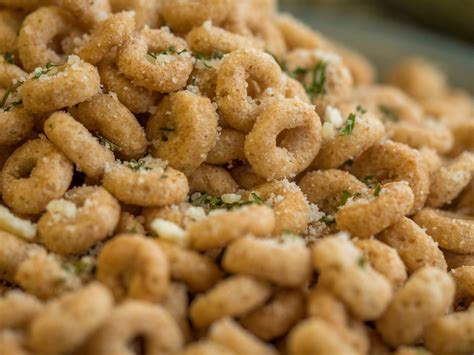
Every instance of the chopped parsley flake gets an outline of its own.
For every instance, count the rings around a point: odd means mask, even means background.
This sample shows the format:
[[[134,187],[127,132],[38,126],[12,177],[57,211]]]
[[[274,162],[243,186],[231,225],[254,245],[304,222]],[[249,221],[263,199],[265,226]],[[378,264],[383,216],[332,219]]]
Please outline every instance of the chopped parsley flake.
[[[335,220],[334,216],[326,215],[325,215],[321,217],[319,221],[320,222],[325,224],[328,225],[328,226],[336,223]]]
[[[374,196],[377,197],[380,195],[382,189],[382,185],[379,183],[377,183],[374,190]]]
[[[127,166],[132,170],[136,171],[143,170],[152,170],[152,169],[146,166],[146,162],[142,159],[138,160],[134,160],[134,159],[127,162],[126,161],[126,166]]]
[[[180,55],[188,51],[185,49],[178,51],[174,45],[168,47],[162,51],[158,53],[153,52],[149,51],[147,54],[151,57],[156,60],[160,55],[176,55],[174,54]]]
[[[211,210],[221,209],[225,209],[229,210],[242,207],[247,205],[254,204],[264,204],[264,202],[258,194],[254,192],[251,192],[248,201],[240,201],[229,203],[224,202],[221,197],[217,197],[207,194],[203,194],[197,198],[192,201],[192,206],[202,206],[200,207],[207,206]]]
[[[34,71],[34,74],[33,79],[38,79],[43,75],[44,75],[48,74],[51,70],[61,65],[57,64],[51,63],[47,63],[45,67],[44,68],[40,68]]]
[[[391,122],[395,122],[399,121],[399,117],[398,116],[392,109],[387,106],[383,105],[379,105],[378,108],[381,113],[382,113],[382,120],[385,122],[389,121]]]
[[[14,58],[14,54],[10,52],[6,52],[4,55],[5,61],[10,64],[14,64],[15,63]]]
[[[3,111],[4,112],[8,112],[12,107],[16,107],[22,104],[22,100],[21,99],[17,101],[11,103],[10,106],[6,107],[5,106],[11,93],[15,91],[21,84],[22,83],[18,83],[16,84],[10,83],[10,84],[6,90],[1,100],[0,101],[0,107]]]
[[[165,127],[161,127],[160,130],[168,132],[174,132],[176,129],[175,128]]]
[[[116,144],[112,142],[103,136],[99,134],[97,134],[98,140],[99,138],[100,143],[113,152],[120,149],[119,145]]]
[[[301,67],[297,67],[294,71],[288,73],[289,76],[301,82],[303,85],[308,95],[312,98],[319,95],[323,95],[327,94],[326,81],[326,70],[328,63],[324,61],[319,61],[312,70],[306,69]],[[311,74],[311,81],[308,83],[304,80],[307,74]],[[283,70],[287,71],[286,64],[284,64]]]
[[[340,132],[342,136],[346,136],[351,135],[353,130],[355,126],[356,119],[356,115],[353,113],[351,113],[348,118],[346,122],[346,125],[342,128],[341,128]]]
[[[195,53],[194,56],[197,60],[201,61],[205,68],[210,69],[214,67],[209,63],[209,61],[219,59],[219,60],[223,58],[225,54],[224,53],[224,52],[218,50],[214,50],[210,55],[205,55],[201,53]]]
[[[66,271],[73,274],[77,275],[81,275],[89,273],[94,273],[96,268],[96,266],[94,262],[86,262],[82,260],[79,260],[75,261],[67,262],[61,266]]]
[[[357,264],[360,268],[365,269],[365,268],[367,264],[367,259],[362,255],[358,258],[357,263]]]
[[[341,207],[345,205],[352,196],[352,195],[349,191],[345,190],[341,192],[343,193],[342,194],[341,197],[338,203],[338,207]]]

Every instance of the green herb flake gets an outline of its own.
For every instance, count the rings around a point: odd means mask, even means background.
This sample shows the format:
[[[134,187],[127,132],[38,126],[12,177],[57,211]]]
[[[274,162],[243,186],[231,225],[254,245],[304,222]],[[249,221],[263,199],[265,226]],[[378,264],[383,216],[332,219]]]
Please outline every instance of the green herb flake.
[[[307,94],[312,97],[320,95],[324,95],[327,94],[326,81],[326,71],[328,63],[324,61],[319,61],[316,65],[312,71],[312,79],[310,84],[305,87]]]
[[[209,62],[212,60],[220,59],[224,59],[223,58],[225,54],[224,52],[218,50],[214,50],[210,55],[205,55],[201,53],[195,53],[193,54],[196,59],[202,62],[203,65],[208,69],[212,69],[213,67]]]
[[[101,144],[113,152],[120,149],[119,145],[116,144],[112,142],[103,136],[99,134],[97,134],[97,138],[98,138]]]
[[[358,258],[357,263],[358,267],[362,268],[360,269],[365,269],[367,264],[367,259],[362,255]]]
[[[329,226],[330,225],[332,225],[336,223],[335,218],[334,216],[326,215],[325,215],[320,218],[319,222],[323,223]]]
[[[399,121],[399,117],[398,116],[390,107],[383,105],[379,105],[378,108],[382,115],[382,120],[385,122],[397,122]]]
[[[4,55],[5,61],[10,64],[15,64],[14,55],[14,54],[10,52],[6,52]]]
[[[356,120],[356,115],[353,113],[351,113],[348,118],[346,122],[346,124],[342,129],[341,127],[340,134],[343,136],[347,136],[351,135],[355,126]]]
[[[374,189],[374,196],[377,197],[379,196],[382,190],[382,185],[379,183],[377,183]]]
[[[13,84],[11,83],[6,90],[0,102],[0,108],[2,108],[3,109],[7,101],[9,96],[11,93],[13,89]]]
[[[163,131],[169,132],[173,132],[177,129],[174,128],[168,127],[161,127],[160,130]]]
[[[35,69],[33,79],[38,79],[43,75],[45,75],[49,73],[55,68],[60,66],[59,64],[55,64],[50,62],[46,64],[47,65],[43,68]]]
[[[264,202],[258,194],[254,192],[251,192],[248,201],[240,201],[231,203],[227,203],[223,201],[221,197],[212,196],[208,194],[203,194],[197,198],[192,201],[192,206],[207,206],[210,210],[223,209],[231,210],[252,204],[264,204]]]
[[[341,207],[345,205],[352,196],[352,195],[349,191],[345,190],[343,191],[342,192],[341,197],[338,203],[338,207]]]
[[[126,166],[135,171],[144,170],[150,170],[152,169],[145,166],[146,162],[143,160],[134,160],[134,159],[125,163]]]

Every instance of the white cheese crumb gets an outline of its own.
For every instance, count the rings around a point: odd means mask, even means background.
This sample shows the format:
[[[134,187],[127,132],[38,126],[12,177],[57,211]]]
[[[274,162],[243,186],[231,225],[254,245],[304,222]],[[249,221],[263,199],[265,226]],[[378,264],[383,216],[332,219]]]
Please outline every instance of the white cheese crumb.
[[[185,215],[194,221],[202,220],[202,219],[206,218],[206,214],[205,210],[201,207],[191,206],[185,211]]]
[[[58,216],[59,218],[64,217],[69,219],[73,219],[76,217],[77,213],[77,208],[75,204],[73,202],[62,199],[57,199],[59,200],[54,200],[48,203],[47,207],[46,208],[47,211],[53,214],[53,216]]]
[[[153,220],[150,226],[151,228],[157,235],[160,239],[185,247],[189,244],[189,239],[187,234],[181,227],[174,223],[163,219],[158,218]]]
[[[26,239],[31,240],[35,237],[37,230],[36,225],[29,221],[20,218],[11,213],[9,209],[5,207],[0,205],[0,230],[7,232]]]
[[[208,30],[206,31],[211,31],[212,29],[212,20],[208,20],[204,22],[203,25],[204,29]]]
[[[241,196],[237,194],[229,193],[231,194],[225,194],[221,196],[222,201],[225,203],[229,204],[236,203],[241,201]]]

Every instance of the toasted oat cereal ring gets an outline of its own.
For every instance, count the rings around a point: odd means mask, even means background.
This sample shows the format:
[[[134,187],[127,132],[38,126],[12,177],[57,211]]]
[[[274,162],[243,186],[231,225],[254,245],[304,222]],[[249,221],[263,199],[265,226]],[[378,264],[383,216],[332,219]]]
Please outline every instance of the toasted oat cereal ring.
[[[204,292],[210,288],[222,278],[222,273],[212,259],[206,256],[190,250],[185,249],[174,244],[157,239],[156,241],[167,258],[169,262],[170,266],[171,277],[176,280],[185,283],[192,292]]]
[[[430,193],[426,202],[427,206],[437,208],[452,202],[471,181],[474,170],[474,153],[464,152],[451,162],[432,175],[431,180]]]
[[[46,305],[44,309],[33,321],[29,330],[29,343],[34,351],[44,354],[61,354],[73,351],[89,337],[105,320],[112,310],[113,304],[113,299],[107,288],[98,283],[93,283],[75,292],[66,294]]]
[[[273,283],[283,287],[298,287],[304,285],[308,280],[311,274],[311,255],[310,251],[306,246],[303,240],[299,238],[294,240],[290,239],[280,241],[272,239],[260,239],[249,236],[237,240],[228,246],[225,252],[222,263],[224,269],[229,272],[234,273],[250,275]]]
[[[257,15],[252,16],[248,16],[246,24],[252,36],[256,38],[260,39],[265,43],[265,47],[266,51],[278,58],[282,58],[286,55],[287,49],[285,39],[279,27],[275,23],[272,18],[265,15]]]
[[[198,26],[209,20],[216,25],[220,25],[226,18],[232,9],[232,0],[199,0],[195,1],[191,0],[185,0],[178,2],[171,0],[164,0],[162,4],[161,13],[165,21],[173,31],[180,33],[185,33],[192,29],[193,27]]]
[[[80,24],[87,29],[91,29],[97,26],[104,21],[110,16],[111,12],[111,8],[109,0],[61,0],[61,4],[65,9],[69,11]]]
[[[221,196],[225,194],[236,193],[239,187],[228,171],[220,167],[203,164],[196,170],[193,173],[189,178],[190,192],[197,192],[206,193],[215,196]]]
[[[87,63],[80,61],[77,56],[70,56],[67,62],[60,66],[47,69],[38,69],[45,73],[36,78],[36,74],[28,79],[23,85],[21,90],[24,108],[33,113],[44,113],[76,105],[91,98],[100,91],[100,78],[97,69],[93,66]]]
[[[66,292],[79,289],[82,286],[81,281],[77,275],[66,270],[57,256],[53,254],[48,254],[43,251],[32,253],[19,265],[14,278],[15,283],[19,285],[25,291],[43,300],[53,299]]]
[[[228,348],[238,354],[276,355],[277,351],[270,344],[266,344],[244,329],[236,322],[229,318],[225,318],[213,324],[209,331],[209,339]]]
[[[188,289],[186,285],[181,283],[171,283],[169,289],[166,299],[161,303],[163,307],[173,318],[175,320],[181,331],[186,342],[191,340],[191,331],[190,326],[187,315],[189,302]]]
[[[316,318],[312,318],[301,322],[293,328],[288,336],[288,341],[287,346],[289,355],[329,354],[338,355],[356,355],[358,353],[347,341],[340,333],[338,328],[322,319]]]
[[[15,107],[7,111],[0,112],[0,145],[14,145],[20,142],[30,134],[33,128],[34,122],[34,118],[24,109]]]
[[[2,197],[6,204],[13,210],[18,213],[33,214],[42,212],[50,201],[61,197],[67,190],[72,180],[73,170],[72,163],[51,143],[45,139],[37,139],[29,141],[18,148],[9,158],[5,164],[1,172],[2,178]]]
[[[363,255],[354,245],[349,239],[339,236],[327,237],[316,243],[313,249],[313,265],[320,274],[318,284],[319,285],[333,294],[345,304],[350,312],[358,319],[363,320],[375,320],[383,313],[390,301],[392,296],[392,289],[391,285],[386,278],[373,269]]]
[[[79,170],[84,172],[89,177],[95,179],[99,179],[103,176],[106,165],[111,164],[114,160],[114,155],[109,149],[99,143],[99,140],[90,133],[82,124],[78,122],[69,114],[65,112],[56,112],[47,119],[44,124],[44,130],[49,139],[58,146],[65,155],[72,160]]]
[[[304,317],[304,298],[300,291],[296,290],[290,290],[282,289],[275,292],[268,302],[259,308],[239,318],[240,323],[247,329],[261,339],[266,341],[270,341],[286,334],[291,327]]]
[[[341,170],[333,169],[328,170],[319,170],[306,173],[300,181],[299,185],[302,191],[309,201],[317,205],[319,209],[323,211],[327,214],[334,214],[337,210],[343,191],[346,191],[352,195],[365,192],[367,191],[367,187],[365,184],[349,173]]]
[[[185,347],[184,350],[179,353],[179,355],[235,355],[236,353],[230,349],[214,341],[206,340],[201,340],[190,344]]]
[[[376,70],[373,65],[363,54],[352,49],[344,46],[339,43],[331,43],[334,48],[338,54],[342,57],[343,62],[349,69],[353,78],[354,84],[356,86],[366,85],[370,85],[374,83],[376,78]]]
[[[430,98],[443,96],[448,89],[448,86],[445,74],[432,63],[422,58],[414,57],[406,58],[393,67],[387,76],[387,82],[390,84],[398,87],[417,100],[421,100]]]
[[[209,98],[214,102],[216,99],[216,95],[217,77],[218,71],[223,60],[218,58],[212,59],[206,59],[206,57],[195,54],[197,56],[194,68],[188,80],[188,85],[187,89],[201,95]],[[226,127],[230,126],[223,120],[222,117],[219,117],[219,122],[221,126]]]
[[[230,53],[237,50],[250,48],[263,49],[263,43],[260,41],[251,37],[244,36],[230,32],[218,27],[206,24],[201,26],[195,27],[186,35],[186,39],[191,50],[196,53],[203,54],[211,54],[216,51],[226,53]]]
[[[145,158],[136,163],[130,162],[123,164],[116,163],[107,169],[104,175],[103,182],[103,186],[119,200],[129,204],[147,207],[161,206],[183,202],[185,200],[189,190],[188,183],[186,176],[179,171],[172,168],[159,166],[157,167],[147,166],[149,160],[153,164],[153,159]]]
[[[21,12],[13,10],[3,9],[0,12],[0,36],[1,40],[0,47],[0,53],[15,53],[17,49],[17,44],[18,32],[21,26],[24,16]]]
[[[353,81],[349,70],[342,61],[340,57],[334,52],[321,49],[312,50],[304,49],[295,49],[287,55],[286,59],[289,73],[295,73],[298,80],[305,84],[308,87],[312,102],[316,105],[316,111],[319,115],[323,115],[327,106],[331,105],[333,106],[349,97],[353,86]],[[318,75],[325,79],[320,79],[320,84],[315,86],[316,81]]]
[[[234,160],[238,160],[243,161],[245,160],[244,150],[245,134],[242,132],[235,130],[231,128],[223,128],[218,135],[217,139],[216,144],[212,150],[208,152],[206,163],[209,164],[220,165],[230,163]]]
[[[79,50],[78,54],[81,59],[91,64],[96,64],[101,61],[103,57],[115,47],[120,46],[130,37],[135,29],[135,22],[133,14],[129,12],[122,12],[113,15],[98,26],[91,34],[89,39]]]
[[[388,245],[396,249],[400,257],[405,264],[409,272],[412,273],[420,268],[424,266],[430,266],[437,267],[443,271],[447,271],[447,264],[442,252],[438,247],[438,244],[425,231],[409,218],[404,217],[395,224],[382,232],[378,237],[382,241]]]
[[[170,205],[159,207],[149,207],[143,208],[141,214],[145,220],[145,225],[148,231],[152,232],[151,224],[157,218],[169,221],[181,227],[182,228],[186,229],[191,220],[186,212],[190,205],[185,202],[177,205]]]
[[[260,185],[254,189],[254,192],[268,204],[272,207],[275,214],[276,221],[273,235],[279,235],[285,232],[289,232],[299,234],[303,234],[309,222],[309,215],[310,211],[308,203],[303,193],[295,183],[291,183],[286,180],[270,182]]]
[[[7,329],[7,330],[0,331],[0,348],[5,354],[14,355],[27,355],[27,351],[25,348],[25,338],[24,334]]]
[[[31,244],[13,235],[3,231],[0,231],[0,245],[2,246],[0,249],[0,280],[3,280],[13,282],[16,271],[21,263],[28,258],[30,253],[41,250],[42,248],[35,244]]]
[[[177,91],[185,87],[193,68],[193,62],[185,41],[180,38],[175,36],[165,29],[145,29],[133,37],[120,48],[117,58],[117,64],[120,71],[136,85],[151,90],[166,93]]]
[[[107,238],[112,234],[118,222],[120,214],[120,206],[116,200],[103,187],[97,187],[83,186],[71,190],[66,193],[63,200],[58,200],[51,202],[48,206],[48,211],[38,220],[38,229],[41,241],[49,250],[59,254],[74,254],[83,253],[98,242]],[[57,209],[53,204],[56,201]]]
[[[2,318],[0,320],[0,328],[1,330],[9,328],[12,329],[26,329],[30,322],[43,310],[43,305],[36,297],[18,290],[13,290],[7,292],[0,300],[0,314],[2,314]]]
[[[287,46],[289,50],[299,48],[313,49],[318,48],[324,48],[328,46],[327,40],[318,32],[310,28],[290,15],[285,14],[276,16],[275,21],[281,32],[285,40]]]
[[[453,269],[464,266],[474,266],[474,253],[470,254],[460,254],[454,253],[443,249],[443,253],[446,260],[447,266],[448,264],[448,269]]]
[[[321,139],[321,124],[318,116],[314,111],[313,107],[301,101],[293,99],[285,99],[266,106],[259,115],[252,130],[246,137],[244,151],[249,162],[257,174],[269,180],[291,177],[301,172],[309,166],[319,151]]]
[[[160,27],[161,23],[160,14],[161,1],[149,0],[143,0],[139,1],[133,0],[109,0],[112,7],[113,12],[127,11],[131,11],[135,12],[135,19],[138,30],[146,26],[152,28],[156,28]]]
[[[198,295],[192,302],[189,309],[190,318],[195,326],[199,328],[207,327],[217,320],[230,316],[241,316],[257,308],[265,302],[271,296],[271,287],[266,283],[247,276],[232,276],[219,283],[205,293]]]
[[[218,116],[214,107],[209,99],[187,91],[180,92],[171,94],[163,99],[158,106],[155,114],[148,120],[146,130],[148,138],[153,145],[152,152],[154,156],[169,161],[171,166],[189,175],[196,170],[206,159],[209,152],[215,146],[217,139]]]
[[[316,168],[324,169],[337,168],[341,166],[346,162],[357,158],[368,149],[379,142],[384,136],[385,130],[382,123],[369,113],[367,113],[362,116],[356,114],[352,132],[348,135],[338,132],[331,134],[326,138],[324,132],[321,148],[312,165]],[[327,124],[325,122],[323,133]]]
[[[355,246],[362,251],[363,254],[375,270],[387,278],[395,289],[396,289],[403,285],[407,278],[407,271],[405,265],[399,255],[397,250],[375,239],[367,239],[365,240],[358,240],[354,241]]]
[[[427,348],[435,354],[470,354],[474,349],[474,313],[471,309],[467,311],[458,312],[442,316],[435,320],[426,327],[424,333],[424,341]]]
[[[472,106],[471,95],[461,89],[452,89],[440,97],[426,99],[420,102],[427,116],[433,117],[449,124],[463,121],[471,115]]]
[[[98,68],[101,79],[101,82],[105,88],[110,93],[115,93],[120,102],[124,104],[129,110],[135,113],[142,113],[150,111],[155,102],[158,98],[159,94],[140,87],[135,86],[132,82],[120,73],[116,65],[115,61],[108,57],[107,57],[98,64]]]
[[[178,326],[173,318],[162,306],[143,302],[133,301],[126,301],[114,309],[103,324],[88,340],[83,349],[83,353],[94,355],[111,354],[131,354],[130,345],[138,339],[142,340],[143,348],[146,354],[177,354],[183,345],[183,336]]]
[[[367,238],[380,232],[396,223],[402,218],[408,214],[413,205],[414,195],[407,182],[395,182],[383,185],[379,195],[375,196],[377,192],[374,192],[374,199],[370,200],[360,199],[362,200],[356,200],[352,203],[342,206],[335,215],[337,227],[341,230],[348,231],[353,235],[363,238]]]
[[[255,173],[251,166],[247,164],[241,164],[243,165],[238,165],[234,167],[230,170],[230,173],[234,179],[240,187],[246,190],[251,190],[256,187],[265,183],[267,181]]]
[[[474,142],[472,138],[474,135],[474,121],[469,119],[456,122],[448,123],[448,127],[450,128],[451,132],[454,137],[454,145],[450,153],[450,156],[457,156],[466,150],[474,152]]]
[[[443,164],[443,162],[439,154],[433,149],[425,147],[422,147],[422,148],[418,150],[421,155],[427,166],[428,170],[430,176],[434,173],[440,169]]]
[[[146,231],[141,218],[125,211],[121,211],[119,220],[116,227],[115,226],[114,234],[134,234],[145,235]]]
[[[7,62],[4,56],[0,56],[0,87],[7,89],[12,84],[21,82],[27,78],[28,74],[24,71],[18,66],[14,64]],[[1,16],[1,10],[0,13]]]
[[[275,216],[272,210],[268,206],[262,205],[245,206],[237,210],[225,211],[217,211],[202,220],[194,222],[189,226],[188,231],[191,241],[192,248],[199,250],[208,250],[223,247],[235,240],[243,237],[247,234],[252,234],[256,236],[264,236],[272,233],[275,225]]]
[[[97,132],[112,143],[106,142],[111,150],[115,152],[122,158],[126,160],[134,159],[138,159],[145,155],[148,143],[145,132],[143,128],[132,113],[112,95],[98,94],[89,100],[82,103],[75,108],[71,109],[71,114],[91,132]]]
[[[301,83],[297,80],[287,75],[286,78],[287,80],[285,93],[284,97],[291,99],[298,99],[306,103],[310,104],[312,102],[311,101],[305,89]]]
[[[448,152],[452,149],[454,141],[451,133],[444,124],[429,121],[423,126],[401,121],[389,126],[388,131],[388,137],[394,141],[404,143],[413,148],[418,148],[426,147],[434,149],[441,154],[444,154]]]
[[[219,106],[219,110],[228,124],[236,129],[247,132],[251,131],[257,117],[260,113],[265,101],[270,100],[274,97],[284,93],[285,87],[285,78],[282,74],[280,67],[270,55],[262,51],[251,49],[235,51],[225,57],[223,62],[219,70],[217,80],[217,102]]]
[[[70,24],[74,24],[74,20],[66,10],[58,7],[41,7],[27,16],[24,21],[20,30],[17,43],[19,56],[25,70],[31,72],[38,67],[43,67],[48,63],[52,63],[59,64],[65,61],[64,57],[50,47],[50,43],[56,38],[65,37],[75,28]]]
[[[427,233],[438,243],[440,247],[449,251],[462,254],[474,253],[474,240],[472,237],[474,234],[474,218],[446,211],[428,208],[425,208],[416,215],[414,217],[414,221],[422,227],[426,229]]]
[[[410,215],[416,213],[423,207],[429,192],[430,181],[427,167],[424,163],[424,161],[417,151],[403,144],[394,142],[388,140],[377,144],[373,146],[354,161],[351,171],[355,176],[362,179],[368,176],[372,176],[383,183],[390,181],[404,181],[408,182],[415,196],[414,204],[409,213]]]
[[[398,290],[393,299],[384,313],[376,322],[376,327],[379,332],[387,343],[393,346],[415,344],[419,342],[423,334],[424,329],[429,323],[447,312],[453,299],[455,290],[455,284],[449,275],[445,272],[433,267],[427,266],[416,271],[408,280],[403,287]]]
[[[455,305],[457,305],[461,302],[470,305],[474,300],[474,266],[463,266],[451,270],[450,273],[456,284]]]

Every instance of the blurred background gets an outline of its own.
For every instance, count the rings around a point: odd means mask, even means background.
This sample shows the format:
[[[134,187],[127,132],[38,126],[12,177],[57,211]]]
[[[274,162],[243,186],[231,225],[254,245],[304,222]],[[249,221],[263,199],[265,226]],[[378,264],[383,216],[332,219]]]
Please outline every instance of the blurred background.
[[[280,0],[280,9],[291,13],[327,36],[359,50],[373,61],[379,70],[380,76],[391,66],[403,57],[416,55],[429,58],[447,72],[451,83],[474,92],[474,0]]]

